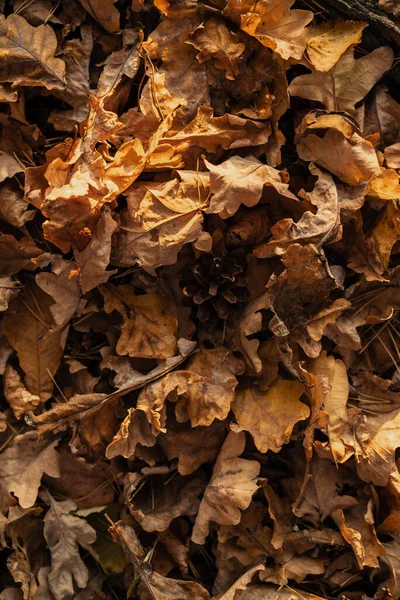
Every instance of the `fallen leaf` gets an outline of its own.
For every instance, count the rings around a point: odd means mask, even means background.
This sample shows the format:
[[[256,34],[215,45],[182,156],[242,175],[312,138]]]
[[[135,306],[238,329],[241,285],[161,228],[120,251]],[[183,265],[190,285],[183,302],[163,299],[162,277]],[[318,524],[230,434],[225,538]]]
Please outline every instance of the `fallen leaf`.
[[[49,586],[53,595],[61,600],[70,598],[74,591],[74,581],[79,588],[83,588],[88,584],[89,574],[87,568],[80,557],[78,544],[83,545],[92,544],[96,538],[96,532],[85,520],[71,514],[76,508],[75,502],[71,500],[57,502],[47,493],[46,498],[51,506],[44,518],[44,535],[51,554],[51,570],[48,576]]]
[[[238,36],[229,29],[222,19],[212,17],[193,31],[189,36],[188,42],[194,46],[199,52],[196,57],[200,64],[211,61],[215,68],[224,72],[227,79],[234,79],[239,71],[238,66],[238,62],[245,49],[245,44],[238,42]]]
[[[126,265],[136,261],[150,273],[154,273],[157,266],[173,264],[176,260],[177,256],[184,244],[195,241],[201,235],[203,219],[202,209],[207,208],[207,180],[197,174],[189,172],[185,176],[182,181],[175,179],[164,185],[155,184],[141,185],[128,196],[128,208],[123,212],[121,226],[113,256],[113,264]]]
[[[0,37],[2,64],[0,68],[0,82],[12,82],[12,87],[19,86],[43,86],[50,90],[64,88],[66,84],[65,75],[65,63],[60,59],[53,57],[56,51],[57,41],[55,34],[51,27],[47,25],[42,25],[33,28],[22,16],[11,14],[6,18],[1,15],[0,26]]]
[[[294,426],[298,421],[306,419],[310,412],[307,406],[298,400],[304,391],[304,387],[300,382],[278,379],[267,391],[259,391],[253,388],[239,389],[236,393],[232,409],[238,424],[231,425],[231,429],[236,432],[247,431],[253,436],[255,444],[259,451],[264,453],[268,451],[279,452],[283,444],[288,444]]]
[[[121,333],[116,349],[119,355],[128,355],[132,357],[164,359],[174,356],[177,346],[177,339],[175,335],[178,323],[174,315],[174,310],[168,299],[156,294],[135,295],[133,286],[127,285],[115,287],[107,283],[100,288],[104,298],[104,309],[107,314],[117,309],[124,318]]]
[[[198,544],[204,544],[209,532],[210,520],[225,525],[236,524],[240,521],[241,513],[239,509],[243,510],[249,506],[252,497],[258,487],[254,480],[259,475],[260,464],[256,461],[238,458],[245,448],[245,434],[230,432],[223,445],[216,461],[211,478],[204,493],[193,529],[192,541]]]
[[[149,532],[158,531],[165,531],[170,525],[173,519],[182,516],[191,516],[196,514],[200,504],[200,500],[198,497],[204,490],[205,485],[203,480],[197,478],[186,481],[181,476],[177,476],[161,490],[161,494],[157,495],[158,500],[156,507],[149,496],[147,491],[141,494],[140,491],[135,489],[136,485],[129,485],[129,479],[126,483],[125,493],[126,503],[131,514],[138,523],[140,523],[144,530]]]
[[[0,312],[6,311],[11,300],[17,296],[21,288],[18,282],[11,278],[7,276],[0,276]]]
[[[81,252],[74,250],[75,258],[79,271],[79,280],[83,295],[84,294],[101,284],[106,282],[111,275],[115,274],[114,270],[105,271],[110,262],[111,244],[112,237],[118,227],[117,223],[113,219],[110,213],[105,210],[101,214],[95,226],[92,239],[86,248]]]
[[[383,46],[356,60],[354,58],[354,50],[350,48],[341,57],[331,69],[326,72],[313,70],[311,74],[301,75],[295,78],[289,86],[289,91],[291,95],[321,102],[328,111],[346,111],[352,114],[355,110],[355,104],[363,99],[373,86],[391,66],[393,61],[393,50],[387,46]]]
[[[176,147],[176,152],[184,152],[189,146],[189,144],[193,144],[205,149],[209,152],[216,152],[219,146],[226,150],[250,146],[257,146],[267,142],[271,132],[270,125],[251,119],[247,119],[227,113],[216,118],[213,114],[213,109],[207,106],[200,106],[195,117],[185,128],[178,132],[169,131],[163,140]]]
[[[77,312],[81,299],[79,287],[79,272],[76,264],[71,261],[66,261],[57,257],[52,261],[52,273],[45,272],[41,272],[37,274],[35,279],[36,283],[46,294],[52,298],[55,302],[49,306],[49,311],[54,320],[54,323],[59,327],[64,327]]]
[[[53,377],[59,366],[65,342],[65,336],[62,330],[54,327],[50,310],[52,298],[35,285],[30,285],[25,288],[22,293],[11,301],[7,314],[3,317],[2,326],[3,331],[12,347],[17,351],[20,366],[25,375],[25,383],[29,392],[39,397],[41,404],[49,399],[53,392]]]
[[[36,258],[42,254],[42,251],[38,248],[30,237],[22,237],[19,241],[12,235],[6,234],[1,236],[0,237],[0,271],[1,275],[13,275],[22,270],[34,271],[37,268],[32,259]]]
[[[0,151],[0,182],[1,182],[8,178],[11,178],[17,173],[23,172],[23,168],[20,162],[19,162],[12,156],[6,153],[7,152]]]
[[[21,227],[35,216],[36,211],[29,209],[27,204],[23,198],[23,195],[19,188],[10,182],[5,182],[0,188],[0,217],[15,227]]]
[[[204,162],[210,172],[210,191],[212,195],[209,210],[214,213],[218,213],[221,218],[227,218],[236,213],[242,203],[247,207],[255,206],[259,201],[262,195],[264,186],[271,186],[281,195],[297,200],[288,189],[288,184],[283,181],[279,171],[262,163],[254,157],[243,158],[239,156],[234,156],[218,165],[214,165],[206,160]]]
[[[120,14],[117,8],[114,6],[115,0],[79,0],[80,3],[87,12],[108,32],[114,33],[120,30]]]
[[[58,454],[55,448],[58,444],[58,440],[51,442],[38,442],[36,432],[29,431],[14,438],[12,446],[4,450],[0,468],[2,485],[2,504],[3,510],[16,503],[15,497],[22,508],[29,508],[35,503],[43,474],[46,473],[54,477],[60,476]]]
[[[238,11],[236,6],[241,4],[233,0],[229,0],[224,10],[226,16],[240,18],[239,24],[242,30],[256,38],[260,43],[276,52],[285,59],[292,57],[300,59],[306,46],[307,32],[305,28],[313,18],[313,13],[298,9],[290,10],[294,0],[274,0],[268,3],[260,2],[243,2],[244,7]]]
[[[34,410],[42,403],[39,397],[29,392],[24,385],[18,372],[9,364],[6,367],[4,374],[4,395],[7,401],[13,410],[17,419],[20,419],[26,412]]]
[[[317,25],[311,26],[308,30],[307,46],[306,51],[308,57],[313,67],[319,71],[325,72],[331,70],[343,54],[350,46],[354,46],[361,42],[362,32],[367,27],[367,23],[355,21],[327,21]]]

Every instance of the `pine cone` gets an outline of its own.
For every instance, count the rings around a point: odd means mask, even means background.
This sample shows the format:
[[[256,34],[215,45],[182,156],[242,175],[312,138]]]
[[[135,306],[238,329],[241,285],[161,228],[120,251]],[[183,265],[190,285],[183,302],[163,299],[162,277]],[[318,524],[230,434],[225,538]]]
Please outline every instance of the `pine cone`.
[[[185,274],[181,283],[184,295],[192,299],[193,303],[198,306],[196,313],[200,322],[208,321],[211,325],[216,325],[219,319],[226,320],[234,318],[240,309],[240,304],[247,300],[248,294],[246,287],[247,280],[243,263],[238,257],[224,254],[207,253],[201,255],[198,261],[191,265]]]

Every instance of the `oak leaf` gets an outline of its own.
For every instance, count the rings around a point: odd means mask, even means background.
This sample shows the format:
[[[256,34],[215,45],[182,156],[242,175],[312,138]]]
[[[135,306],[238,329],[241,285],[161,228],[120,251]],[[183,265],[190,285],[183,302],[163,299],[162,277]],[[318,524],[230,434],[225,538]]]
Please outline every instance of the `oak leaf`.
[[[36,210],[28,209],[28,205],[24,199],[22,193],[18,188],[10,182],[5,182],[0,188],[0,217],[15,227],[21,227],[35,216]]]
[[[75,314],[78,308],[81,298],[79,287],[79,272],[75,263],[61,259],[57,254],[52,262],[52,273],[45,272],[41,272],[36,275],[35,281],[38,286],[55,301],[49,308],[55,324],[59,327],[65,326]]]
[[[197,513],[200,503],[199,495],[204,491],[205,484],[203,478],[185,479],[178,475],[167,485],[162,484],[158,489],[159,493],[156,492],[156,499],[155,504],[144,489],[143,493],[134,488],[138,487],[139,481],[133,485],[129,485],[129,478],[126,482],[125,495],[127,506],[131,514],[138,523],[140,523],[143,529],[148,532],[167,530],[174,518],[187,515],[191,516]]]
[[[7,152],[0,151],[0,182],[1,182],[8,178],[11,178],[17,173],[23,172],[23,168],[21,164],[12,156],[6,153]]]
[[[14,440],[12,446],[3,451],[0,468],[2,505],[3,509],[16,503],[15,497],[22,508],[29,508],[35,503],[43,474],[46,473],[54,477],[60,476],[58,454],[55,448],[58,443],[58,439],[50,443],[46,441],[38,442],[36,432],[29,431],[24,434],[17,436]]]
[[[22,293],[11,302],[8,310],[3,319],[2,326],[3,331],[11,345],[17,352],[20,366],[25,375],[25,383],[29,392],[39,397],[42,403],[49,399],[53,392],[53,377],[59,366],[65,342],[65,336],[62,330],[54,327],[50,310],[52,298],[35,285],[31,285],[26,287]]]
[[[253,36],[262,44],[278,53],[282,58],[287,59],[291,57],[300,59],[306,46],[307,34],[306,27],[313,18],[313,12],[301,10],[290,10],[294,0],[273,0],[269,2],[260,1],[254,2],[229,0],[223,13],[238,20],[242,30]]]
[[[176,152],[183,152],[189,148],[191,143],[205,149],[209,152],[216,152],[219,146],[226,150],[251,146],[257,146],[267,142],[271,132],[270,124],[227,113],[215,118],[212,108],[201,105],[193,119],[184,129],[175,132],[171,129],[162,140],[176,146]]]
[[[216,457],[226,434],[220,423],[215,422],[206,427],[168,427],[167,433],[162,433],[159,437],[159,443],[163,448],[169,460],[176,458],[178,459],[178,472],[182,475],[189,475],[198,469],[198,467]]]
[[[139,186],[128,195],[128,207],[122,214],[120,232],[117,237],[117,241],[112,260],[113,264],[130,265],[136,260],[142,267],[150,273],[154,273],[156,268],[162,265],[169,265],[175,263],[179,252],[185,243],[192,242],[198,238],[202,230],[203,216],[202,212],[208,205],[208,186],[207,177],[190,171],[184,173],[181,180],[175,179],[171,180],[165,184],[143,184]]]
[[[236,432],[247,431],[252,435],[255,444],[259,451],[264,453],[268,451],[279,452],[284,444],[288,444],[294,425],[298,422],[307,418],[310,412],[308,407],[298,400],[304,391],[304,387],[299,381],[289,381],[278,379],[267,391],[259,391],[254,388],[239,389],[236,393],[232,409],[238,424],[231,425],[231,429]]]
[[[318,178],[312,191],[308,192],[301,190],[299,196],[309,201],[317,208],[317,212],[305,211],[298,222],[294,223],[291,218],[283,219],[271,227],[272,240],[254,250],[254,254],[259,258],[266,258],[271,257],[275,254],[283,254],[289,245],[294,242],[304,243],[309,242],[316,244],[322,244],[337,240],[341,232],[340,221],[339,200],[335,183],[330,175],[319,169],[311,163],[309,167],[310,173]]]
[[[246,157],[234,156],[218,165],[214,165],[206,160],[204,162],[210,172],[210,191],[212,195],[209,210],[214,213],[218,213],[221,218],[227,218],[236,213],[242,203],[247,207],[253,207],[258,203],[262,195],[264,186],[273,187],[279,195],[286,196],[295,200],[295,196],[288,190],[288,184],[283,180],[280,171],[262,163],[254,157]]]
[[[210,350],[203,349],[191,358],[185,366],[185,370],[176,370],[153,383],[148,384],[140,393],[135,409],[129,409],[128,414],[120,429],[107,449],[107,458],[121,454],[126,457],[133,456],[137,443],[148,446],[153,446],[159,433],[166,431],[166,400],[176,403],[175,411],[178,422],[190,421],[192,426],[210,426],[215,419],[223,420],[228,415],[237,383],[235,375],[243,373],[243,363],[234,357],[230,351],[221,346]]]
[[[36,258],[42,254],[42,251],[39,249],[31,238],[27,236],[23,237],[18,240],[12,235],[8,234],[0,235],[0,275],[13,275],[22,270],[34,271],[37,268],[32,259]]]
[[[33,28],[23,17],[12,13],[6,18],[2,15],[0,21],[0,38],[2,66],[0,68],[0,82],[12,82],[12,87],[19,86],[43,86],[50,90],[64,88],[66,84],[65,75],[65,63],[60,59],[53,57],[56,51],[57,41],[55,34],[51,27],[47,25],[42,25]]]
[[[111,239],[118,227],[117,223],[113,219],[109,211],[104,210],[101,214],[95,226],[92,239],[84,250],[74,252],[76,262],[79,269],[79,280],[83,295],[84,294],[101,284],[106,282],[111,275],[115,274],[114,270],[105,271],[110,262],[111,246]]]
[[[204,544],[209,532],[210,520],[225,525],[240,523],[241,511],[249,506],[252,497],[258,487],[254,480],[258,476],[260,469],[260,464],[256,461],[238,458],[245,448],[245,434],[230,432],[223,445],[214,466],[211,478],[204,493],[193,529],[192,540],[198,544]]]
[[[44,535],[51,554],[51,570],[48,576],[49,586],[54,596],[60,600],[66,600],[74,594],[74,581],[78,587],[83,588],[87,585],[89,576],[88,569],[80,557],[78,544],[83,545],[92,544],[96,538],[96,532],[85,520],[71,514],[76,508],[75,502],[71,500],[65,500],[57,503],[47,492],[47,497],[50,507],[44,518]]]
[[[329,386],[327,395],[324,400],[323,407],[329,418],[329,422],[326,427],[333,459],[337,463],[345,462],[354,452],[353,443],[353,436],[349,419],[347,405],[349,393],[349,383],[345,364],[341,360],[336,359],[332,356],[327,356],[324,351],[319,357],[312,361],[310,371],[314,376],[321,378],[325,378]]]
[[[120,336],[116,348],[117,353],[122,356],[127,355],[132,357],[164,359],[174,356],[177,346],[176,332],[178,323],[174,313],[174,309],[168,299],[156,294],[135,295],[133,286],[127,284],[116,287],[110,284],[103,284],[100,289],[104,299],[104,309],[107,314],[117,309],[124,318]]]
[[[224,72],[227,79],[233,80],[239,71],[238,62],[245,49],[245,44],[238,42],[238,36],[229,29],[222,19],[212,17],[192,32],[189,36],[189,43],[193,45],[199,52],[196,57],[200,64],[211,60],[215,68]]]
[[[306,51],[308,57],[312,65],[319,71],[325,72],[330,70],[337,62],[345,51],[351,46],[355,46],[361,41],[362,33],[368,23],[353,21],[327,21],[317,25],[311,26],[308,30],[307,46]]]
[[[7,401],[13,410],[17,419],[20,419],[26,412],[34,410],[42,403],[39,396],[30,393],[24,385],[18,372],[9,364],[7,364],[4,374],[4,395]]]
[[[120,14],[117,8],[114,5],[116,0],[79,0],[79,1],[85,10],[107,31],[111,33],[116,33],[120,28]]]
[[[363,99],[373,86],[391,66],[393,61],[393,50],[389,47],[383,46],[360,58],[355,61],[353,49],[347,50],[329,71],[325,72],[313,70],[311,74],[297,76],[289,86],[289,93],[293,96],[298,96],[307,99],[321,102],[328,111],[346,111],[352,114],[355,110],[355,104]]]

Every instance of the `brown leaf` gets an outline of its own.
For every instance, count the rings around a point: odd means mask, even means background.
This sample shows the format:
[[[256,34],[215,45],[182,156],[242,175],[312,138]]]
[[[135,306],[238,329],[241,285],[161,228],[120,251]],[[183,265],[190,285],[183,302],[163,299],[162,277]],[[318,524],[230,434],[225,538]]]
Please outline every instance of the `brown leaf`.
[[[291,329],[306,322],[317,310],[318,305],[338,286],[336,281],[325,263],[321,261],[319,252],[313,244],[302,246],[298,244],[292,244],[288,248],[282,260],[286,270],[279,277],[272,276],[267,286],[266,299],[266,304],[275,314],[269,325],[270,329],[278,336],[287,336]]]
[[[196,59],[197,51],[188,43],[190,35],[202,22],[201,7],[196,3],[184,2],[177,5],[172,5],[168,11],[168,18],[162,21],[145,42],[143,46],[149,66],[149,75],[150,79],[143,91],[140,103],[141,111],[148,117],[155,117],[160,120],[178,107],[182,107],[185,118],[193,118],[199,106],[210,104],[210,95],[206,67]],[[152,66],[153,62],[162,60],[162,65],[156,70]]]
[[[235,0],[229,0],[224,10],[224,14],[239,21],[241,29],[258,40],[265,46],[272,49],[285,59],[292,57],[300,59],[306,46],[307,34],[306,26],[313,18],[313,12],[301,10],[290,10],[294,0],[273,0],[267,3],[261,2],[235,2]],[[244,8],[239,8],[242,3]]]
[[[105,271],[110,261],[111,245],[111,240],[112,236],[118,228],[117,224],[113,219],[109,211],[104,210],[101,214],[95,226],[92,239],[86,248],[82,252],[76,251],[74,253],[76,262],[79,269],[79,277],[82,293],[84,294],[101,284],[106,282],[116,271]]]
[[[346,183],[352,186],[369,181],[372,177],[381,174],[375,150],[372,144],[360,136],[355,127],[342,117],[337,115],[333,115],[327,118],[321,117],[314,118],[307,116],[297,130],[297,151],[303,160],[312,161],[323,167]],[[319,129],[316,134],[312,133],[313,129]]]
[[[329,438],[330,448],[333,458],[336,463],[341,463],[346,461],[354,452],[353,443],[353,436],[350,425],[347,407],[347,403],[349,394],[349,384],[345,365],[342,361],[331,356],[327,356],[324,351],[319,357],[312,361],[310,369],[311,373],[318,378],[324,378],[329,386],[329,391],[324,400],[323,408],[329,417],[329,423],[327,426],[327,433]]]
[[[318,177],[312,192],[300,191],[299,195],[309,201],[317,208],[317,212],[306,211],[296,224],[290,218],[282,219],[271,228],[272,240],[254,250],[254,254],[259,258],[267,258],[277,254],[282,254],[292,242],[324,244],[337,239],[340,233],[340,224],[339,201],[335,184],[331,176],[310,163],[309,168],[311,174]]]
[[[119,355],[128,355],[132,357],[164,359],[174,356],[177,346],[176,334],[178,322],[174,315],[175,312],[168,299],[157,294],[135,295],[133,286],[127,284],[115,287],[110,284],[100,286],[104,299],[104,309],[107,314],[117,309],[124,318],[120,337],[117,344],[116,350]]]
[[[252,156],[244,158],[236,155],[218,165],[214,165],[206,160],[204,161],[211,174],[210,179],[210,191],[212,195],[209,210],[214,213],[218,213],[221,218],[227,218],[236,213],[242,203],[248,207],[256,206],[262,195],[264,186],[273,187],[279,194],[296,200],[295,196],[288,190],[288,184],[283,181],[281,173],[277,170],[262,163]]]
[[[52,317],[50,313],[51,298],[34,284],[26,287],[20,295],[11,302],[8,310],[3,319],[3,331],[11,345],[17,352],[20,366],[25,374],[25,383],[29,392],[40,397],[40,401],[44,402],[52,396],[53,390],[53,377],[59,366],[65,342],[65,336],[62,330],[54,328]]]
[[[361,40],[363,30],[367,27],[367,23],[354,21],[327,21],[320,24],[311,26],[308,30],[307,49],[306,48],[307,55],[313,67],[319,71],[325,72],[330,70],[337,62],[345,51],[351,46],[357,45]]]
[[[185,173],[181,181],[174,179],[164,184],[147,184],[138,186],[128,197],[128,207],[122,214],[121,230],[117,238],[117,243],[113,258],[113,264],[119,264],[123,266],[130,266],[137,261],[147,272],[154,273],[156,268],[162,265],[169,265],[175,263],[179,252],[184,244],[195,241],[199,236],[202,230],[203,217],[202,210],[207,207],[208,187],[207,177],[190,171]]]
[[[20,419],[26,412],[34,410],[42,403],[39,396],[30,393],[24,385],[18,372],[9,364],[7,364],[4,374],[4,395],[7,401],[13,410],[17,419]]]
[[[19,162],[12,156],[6,153],[7,152],[0,151],[0,182],[1,182],[8,178],[11,178],[17,173],[23,172],[23,168],[20,162]]]
[[[170,525],[173,519],[178,517],[187,515],[191,516],[197,513],[200,503],[198,496],[204,491],[205,484],[203,480],[198,478],[187,480],[178,475],[167,485],[162,485],[153,492],[155,495],[155,501],[150,497],[146,489],[141,493],[134,488],[139,484],[138,480],[134,485],[130,485],[129,478],[125,483],[125,495],[127,507],[134,518],[141,525],[144,530],[149,532],[158,531],[165,531]]]
[[[42,25],[33,28],[23,17],[12,13],[7,19],[1,16],[0,25],[0,38],[2,65],[0,69],[0,82],[12,82],[12,87],[18,86],[43,86],[50,90],[64,88],[66,84],[65,75],[65,65],[63,61],[54,57],[57,44],[57,39],[51,27],[47,25]]]
[[[117,8],[114,6],[115,0],[79,0],[79,1],[85,10],[107,31],[111,33],[115,33],[119,31],[120,27],[120,14]]]
[[[77,508],[75,502],[71,500],[65,500],[61,502],[57,502],[47,493],[46,497],[50,505],[49,509],[44,519],[44,535],[51,554],[51,570],[48,577],[50,590],[57,599],[64,600],[69,599],[74,592],[74,581],[79,588],[84,588],[88,582],[89,574],[86,566],[80,557],[78,544],[83,545],[92,544],[96,539],[96,532],[85,520],[69,514]]]
[[[259,451],[264,453],[268,451],[279,452],[284,444],[288,444],[294,426],[298,421],[306,419],[310,412],[307,406],[298,400],[304,391],[304,386],[298,382],[279,379],[267,390],[263,392],[253,388],[239,389],[236,393],[232,409],[238,424],[231,425],[231,429],[236,432],[245,431],[250,432]]]
[[[21,289],[19,283],[10,277],[6,276],[0,276],[0,312],[6,311],[11,300],[16,297]]]
[[[123,522],[119,521],[112,525],[109,530],[114,540],[119,543],[127,558],[134,566],[139,576],[147,589],[146,598],[152,598],[152,600],[180,600],[187,597],[192,597],[198,600],[210,600],[209,594],[200,584],[190,581],[182,581],[164,577],[152,570],[145,564],[140,561],[144,558],[144,552],[139,540],[134,530]]]
[[[354,61],[354,49],[347,50],[329,71],[325,72],[313,70],[311,74],[297,76],[288,87],[291,95],[321,102],[327,110],[335,111],[342,110],[353,114],[355,110],[355,104],[363,99],[373,86],[391,66],[393,61],[393,50],[387,46],[383,46]]]
[[[158,439],[166,454],[169,460],[176,458],[178,459],[178,472],[182,475],[189,475],[198,469],[199,466],[215,458],[218,453],[226,434],[220,423],[215,422],[206,427],[169,427],[166,433],[162,433]]]
[[[201,64],[210,60],[217,70],[224,71],[226,78],[233,80],[239,71],[238,62],[245,49],[245,45],[238,42],[238,36],[231,31],[226,25],[222,19],[212,17],[192,32],[189,36],[189,43],[193,45],[199,52],[196,57]]]
[[[377,538],[374,526],[373,511],[373,501],[364,499],[355,506],[351,507],[344,512],[338,508],[332,515],[339,528],[341,533],[344,538],[352,547],[360,569],[365,566],[378,567],[379,563],[378,557],[382,556],[386,553],[384,548]]]
[[[400,424],[400,408],[388,413],[368,414],[362,415],[357,425],[355,433],[355,452],[357,463],[357,471],[360,478],[375,485],[385,486],[388,483],[389,477],[395,464],[395,453],[399,445],[398,433]]]
[[[30,237],[23,237],[17,241],[15,237],[12,235],[5,234],[5,235],[0,236],[0,271],[1,275],[13,275],[17,273],[21,270],[27,270],[32,271],[36,269],[36,266],[32,260],[42,254],[42,251],[38,248]]]
[[[81,299],[79,287],[79,272],[75,263],[61,259],[56,255],[52,263],[52,273],[44,272],[38,273],[35,278],[36,284],[49,296],[56,302],[48,307],[55,324],[60,327],[65,326],[75,314],[78,309]]]
[[[216,461],[210,481],[204,493],[196,519],[191,539],[198,544],[204,544],[209,532],[210,520],[225,525],[240,523],[241,515],[240,509],[245,509],[249,506],[252,497],[258,487],[254,480],[259,474],[260,466],[259,462],[238,458],[245,448],[245,434],[230,432],[223,445]]]
[[[88,104],[90,89],[90,76],[89,72],[90,60],[93,47],[92,31],[90,25],[82,25],[80,32],[81,39],[70,39],[65,42],[62,54],[66,68],[66,90],[53,92],[53,94],[71,106],[73,108],[66,110],[62,110],[56,109],[52,111],[47,121],[52,124],[57,131],[73,131],[75,125],[80,124],[87,116],[89,111]]]
[[[30,431],[18,436],[14,440],[12,446],[3,451],[0,469],[2,485],[1,495],[3,510],[16,503],[15,496],[22,508],[29,508],[35,503],[43,474],[46,473],[54,477],[60,476],[58,454],[55,449],[58,443],[58,439],[49,444],[45,441],[38,443],[36,432]]]
[[[253,567],[240,576],[237,580],[223,595],[219,597],[219,600],[234,600],[236,597],[236,592],[243,590],[245,590],[252,580],[255,574],[257,573],[259,574],[263,572],[265,568],[263,564],[260,564],[254,567]]]
[[[123,83],[127,77],[133,80],[140,67],[140,59],[137,46],[138,40],[137,38],[132,47],[124,47],[120,50],[112,52],[107,58],[100,76],[98,83],[96,95],[104,104],[107,109],[117,112],[119,107],[120,95],[124,90]]]
[[[213,117],[213,109],[206,106],[200,106],[196,115],[192,121],[183,129],[177,132],[169,131],[167,135],[162,140],[176,146],[176,152],[183,152],[188,148],[191,143],[205,149],[209,152],[216,152],[221,147],[226,150],[250,146],[257,146],[267,142],[271,132],[269,124],[249,119],[245,119],[238,116],[227,113],[219,117]]]
[[[14,185],[10,182],[5,182],[0,188],[0,217],[15,227],[21,227],[35,216],[36,211],[28,209],[28,205],[23,198],[23,194],[16,185]]]

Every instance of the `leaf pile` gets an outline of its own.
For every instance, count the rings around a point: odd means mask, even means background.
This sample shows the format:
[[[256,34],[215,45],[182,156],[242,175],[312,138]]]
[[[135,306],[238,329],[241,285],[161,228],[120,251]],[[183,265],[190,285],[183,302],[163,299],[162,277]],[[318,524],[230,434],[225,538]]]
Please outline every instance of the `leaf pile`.
[[[386,600],[400,598],[400,261],[400,108],[390,79],[395,53],[390,46],[371,48],[366,42],[364,21],[333,21],[325,10],[316,14],[287,0],[60,0],[6,0],[0,22],[0,364],[3,380],[0,419],[0,486],[1,600],[105,600],[129,598],[144,600],[315,600],[334,598]]]

